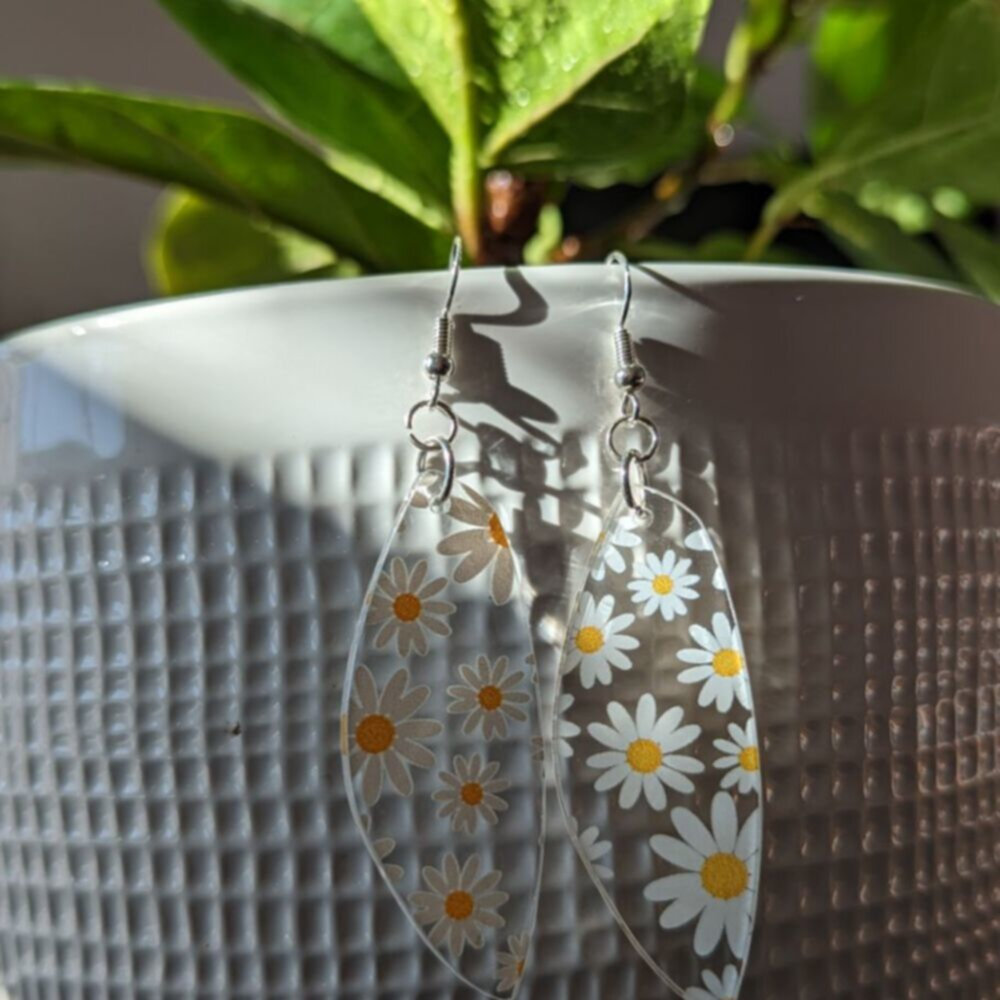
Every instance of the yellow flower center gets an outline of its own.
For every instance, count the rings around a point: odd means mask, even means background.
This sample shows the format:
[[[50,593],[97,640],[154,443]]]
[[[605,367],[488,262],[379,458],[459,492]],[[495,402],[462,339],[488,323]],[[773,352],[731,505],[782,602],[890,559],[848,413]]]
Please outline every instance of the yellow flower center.
[[[516,974],[519,978],[523,975],[525,967],[525,961],[526,960],[522,959],[516,962],[515,968]]]
[[[585,626],[578,631],[575,638],[575,642],[578,649],[585,654],[592,654],[597,652],[604,646],[604,637],[602,631],[598,628],[594,626]]]
[[[743,671],[743,657],[736,649],[723,649],[715,654],[712,661],[712,665],[716,674],[723,677],[735,677]]]
[[[479,690],[478,697],[479,705],[486,711],[494,711],[500,708],[503,702],[503,693],[499,688],[493,685],[486,685]]]
[[[632,769],[638,773],[647,774],[655,772],[660,766],[662,759],[662,752],[660,746],[651,739],[637,739],[630,744],[626,752],[627,761]]]
[[[488,520],[488,532],[493,543],[499,547],[504,548],[509,548],[509,541],[497,515],[493,513]]]
[[[722,900],[730,900],[742,894],[748,886],[749,874],[745,863],[732,853],[717,853],[708,857],[703,863],[700,874],[703,887],[712,897]]]
[[[740,767],[747,771],[752,772],[758,771],[760,767],[759,752],[757,746],[748,746],[742,750],[739,756]]]
[[[460,797],[465,804],[471,806],[477,806],[483,801],[484,792],[481,784],[477,782],[468,782],[463,785],[460,792]]]
[[[445,912],[452,920],[461,921],[468,919],[474,911],[474,900],[471,894],[462,890],[456,890],[449,893],[445,899],[444,906]]]
[[[419,618],[422,607],[421,601],[415,594],[407,592],[399,595],[395,598],[393,605],[393,610],[395,615],[400,621],[407,622],[411,622]]]
[[[652,589],[657,595],[664,596],[668,595],[674,590],[674,581],[669,575],[663,574],[659,574],[654,577],[652,581]]]
[[[372,714],[363,718],[358,725],[355,734],[355,738],[358,745],[364,752],[371,754],[381,753],[389,749],[394,741],[396,732],[393,722],[386,716],[378,714]]]

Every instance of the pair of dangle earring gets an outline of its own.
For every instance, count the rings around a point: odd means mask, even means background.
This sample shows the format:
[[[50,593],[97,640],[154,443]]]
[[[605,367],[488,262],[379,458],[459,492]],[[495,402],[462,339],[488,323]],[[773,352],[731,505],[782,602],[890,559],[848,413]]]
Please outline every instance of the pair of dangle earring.
[[[491,998],[515,995],[524,975],[537,915],[545,835],[543,742],[554,748],[557,795],[583,866],[632,947],[670,990],[683,997],[736,997],[749,947],[759,875],[761,786],[755,721],[746,662],[724,573],[705,525],[683,502],[649,485],[645,469],[661,442],[655,425],[640,413],[639,393],[645,378],[625,326],[631,300],[631,276],[624,256],[608,258],[624,270],[625,294],[615,337],[622,410],[606,434],[607,447],[618,463],[619,491],[609,510],[570,618],[551,712],[553,731],[544,742],[539,724],[541,700],[528,616],[514,552],[499,514],[482,494],[456,478],[457,418],[440,393],[453,369],[451,308],[459,273],[461,243],[456,239],[450,264],[450,284],[425,367],[432,391],[410,409],[405,423],[418,454],[416,475],[373,573],[350,653],[342,707],[341,745],[349,804],[389,892],[430,950],[466,985]],[[415,427],[426,418],[439,421],[439,432],[422,434]]]

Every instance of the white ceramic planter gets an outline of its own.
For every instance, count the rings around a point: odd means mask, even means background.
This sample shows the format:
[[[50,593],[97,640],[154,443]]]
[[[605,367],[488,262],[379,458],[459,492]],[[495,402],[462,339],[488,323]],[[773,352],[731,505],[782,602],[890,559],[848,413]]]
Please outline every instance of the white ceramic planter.
[[[10,339],[0,350],[4,420],[0,454],[0,965],[11,997],[443,997],[461,994],[445,968],[424,950],[374,872],[346,807],[337,742],[341,678],[362,591],[413,470],[401,417],[427,388],[419,369],[444,286],[441,273],[258,289],[144,305],[52,324]],[[720,266],[668,266],[637,272],[631,327],[650,375],[646,404],[665,436],[654,474],[718,530],[742,625],[766,742],[765,858],[753,956],[742,997],[988,997],[1000,990],[997,837],[997,487],[1000,464],[1000,313],[961,292],[856,273]],[[510,512],[533,600],[532,616],[543,679],[550,684],[569,599],[615,483],[599,439],[616,406],[610,346],[619,279],[599,265],[464,273],[458,290],[455,393],[461,475]],[[593,891],[555,815],[550,827],[535,964],[522,995],[578,998],[662,996],[662,987],[633,955]],[[613,845],[627,869],[628,841]]]

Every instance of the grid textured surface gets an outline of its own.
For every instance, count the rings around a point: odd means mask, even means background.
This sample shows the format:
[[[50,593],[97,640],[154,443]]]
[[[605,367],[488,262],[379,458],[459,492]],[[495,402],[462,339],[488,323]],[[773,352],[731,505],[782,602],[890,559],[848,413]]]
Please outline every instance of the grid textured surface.
[[[262,459],[234,469],[200,460],[53,485],[22,483],[0,501],[0,966],[11,997],[447,997],[468,995],[419,943],[373,869],[346,806],[337,744],[340,683],[360,599],[413,467],[409,451],[377,448]],[[691,428],[679,444],[680,469],[711,469],[711,475],[684,474],[679,494],[718,532],[743,630],[763,735],[766,796],[764,863],[757,929],[743,1000],[782,997],[990,998],[1000,996],[1000,859],[997,854],[996,582],[1000,433],[977,427],[846,432],[745,424]],[[662,996],[662,987],[630,953],[579,864],[552,807],[533,972],[523,994],[548,1000]],[[542,675],[553,667],[559,628],[587,548],[576,528],[602,491],[597,443],[588,437],[563,448],[587,461],[546,460],[546,496],[521,501],[515,537],[535,600],[532,614]],[[491,499],[505,493],[484,475]]]

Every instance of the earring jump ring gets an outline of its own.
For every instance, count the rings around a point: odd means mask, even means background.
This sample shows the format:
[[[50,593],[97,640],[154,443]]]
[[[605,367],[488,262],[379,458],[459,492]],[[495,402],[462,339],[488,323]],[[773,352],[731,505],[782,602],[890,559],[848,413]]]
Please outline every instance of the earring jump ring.
[[[644,463],[651,459],[660,444],[660,434],[655,424],[644,416],[638,416],[631,418],[627,416],[621,416],[610,426],[605,436],[606,445],[614,457],[620,461],[625,460],[634,455],[637,462]],[[639,428],[648,435],[649,440],[647,446],[642,449],[634,447],[626,450],[617,443],[617,437],[623,428],[628,429]]]
[[[411,441],[421,452],[426,452],[440,449],[442,442],[450,446],[457,434],[458,422],[453,410],[446,402],[436,399],[422,399],[412,406],[407,415],[405,422],[405,426]],[[414,424],[417,414],[424,410],[443,413],[448,422],[448,427],[446,433],[435,435],[426,439],[419,436],[414,430]]]

